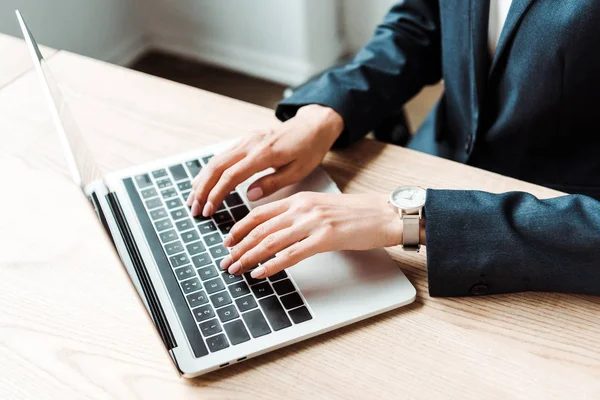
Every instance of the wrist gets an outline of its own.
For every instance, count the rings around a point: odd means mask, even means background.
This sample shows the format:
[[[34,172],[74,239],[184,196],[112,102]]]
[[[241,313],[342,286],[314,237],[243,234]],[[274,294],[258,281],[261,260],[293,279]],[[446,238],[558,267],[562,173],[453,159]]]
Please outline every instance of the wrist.
[[[388,238],[388,243],[387,247],[402,245],[403,241],[403,232],[404,224],[398,212],[394,206],[388,202],[386,197],[386,207],[384,207],[385,220],[389,222],[384,225],[385,237]],[[419,222],[419,244],[425,246],[426,244],[426,222],[425,217],[422,217]]]
[[[344,129],[344,121],[340,114],[331,108],[317,104],[310,104],[299,108],[296,116],[304,119],[308,119],[311,123],[315,124],[319,132],[329,137],[332,144],[340,136]]]

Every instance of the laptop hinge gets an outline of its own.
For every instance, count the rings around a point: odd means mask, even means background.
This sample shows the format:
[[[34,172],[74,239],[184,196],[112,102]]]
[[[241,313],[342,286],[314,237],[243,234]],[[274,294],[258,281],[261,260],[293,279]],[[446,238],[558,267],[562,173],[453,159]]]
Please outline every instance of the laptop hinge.
[[[173,335],[157,294],[151,281],[144,262],[125,217],[117,196],[114,192],[106,194],[106,199],[113,215],[126,248],[141,286],[144,295],[147,301],[149,311],[157,329],[167,349],[171,350],[177,347],[176,341]],[[100,210],[99,215],[104,226],[106,219],[105,217],[103,221],[103,214]],[[90,196],[93,204],[95,192]],[[95,200],[97,202],[97,196]]]

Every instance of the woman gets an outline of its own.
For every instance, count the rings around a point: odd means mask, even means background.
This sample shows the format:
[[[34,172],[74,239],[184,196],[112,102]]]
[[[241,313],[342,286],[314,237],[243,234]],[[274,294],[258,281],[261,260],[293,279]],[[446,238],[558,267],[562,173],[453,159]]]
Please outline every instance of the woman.
[[[430,295],[439,296],[477,295],[532,290],[600,294],[600,215],[600,175],[600,136],[597,132],[597,108],[600,104],[600,35],[596,34],[600,13],[600,1],[584,0],[558,2],[548,0],[404,0],[393,7],[371,40],[348,65],[330,71],[279,104],[276,113],[283,122],[277,129],[249,135],[229,153],[216,156],[194,181],[194,190],[188,202],[194,214],[212,215],[232,188],[257,172],[273,166],[276,172],[253,183],[246,195],[254,201],[307,176],[333,146],[348,146],[357,141],[427,85],[445,79],[445,94],[407,147],[557,189],[582,194],[541,201],[526,193],[491,194],[473,191],[427,190],[419,242],[427,245]],[[251,272],[255,278],[269,276],[315,253],[343,249],[365,249],[401,244],[407,231],[396,210],[386,204],[390,194],[344,195],[305,193],[255,209],[232,229],[225,245],[232,246],[231,255],[222,261],[222,268],[239,275],[277,252],[278,256]]]

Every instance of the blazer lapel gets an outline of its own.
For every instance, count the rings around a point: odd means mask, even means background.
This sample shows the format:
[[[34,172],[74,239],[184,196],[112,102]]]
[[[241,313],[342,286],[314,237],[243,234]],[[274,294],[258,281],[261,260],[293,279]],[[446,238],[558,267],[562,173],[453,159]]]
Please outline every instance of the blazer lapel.
[[[490,58],[488,46],[488,28],[490,0],[470,0],[470,5],[469,14],[471,63],[470,67],[471,89],[471,100],[473,124],[472,125],[472,134],[475,135],[478,129],[480,113],[479,111],[485,92],[490,62]]]
[[[489,73],[491,77],[497,67],[499,61],[506,50],[511,39],[514,35],[520,22],[530,7],[536,0],[513,0],[504,26],[499,40],[495,55],[494,55]]]

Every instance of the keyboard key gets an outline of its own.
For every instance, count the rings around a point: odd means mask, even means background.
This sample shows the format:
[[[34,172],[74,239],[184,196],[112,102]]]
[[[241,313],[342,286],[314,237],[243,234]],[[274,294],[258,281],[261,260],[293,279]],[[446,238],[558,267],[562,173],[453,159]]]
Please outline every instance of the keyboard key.
[[[167,217],[167,213],[165,209],[163,208],[159,208],[161,209],[157,209],[150,212],[150,216],[152,220],[156,220],[161,219]]]
[[[148,200],[145,202],[146,206],[149,210],[162,206],[162,200],[159,198],[155,198]]]
[[[259,300],[259,304],[263,311],[273,330],[277,331],[291,326],[292,324],[285,311],[276,296],[269,296],[269,297]]]
[[[300,306],[303,305],[303,301],[298,293],[294,292],[294,293],[289,294],[282,297],[280,299],[284,307],[289,310]]]
[[[187,200],[191,192],[192,191],[185,191],[187,192],[182,192],[181,197],[183,202],[186,203],[187,203]]]
[[[186,296],[190,308],[194,308],[207,303],[208,302],[208,298],[203,290]]]
[[[250,331],[251,335],[255,338],[263,336],[272,332],[268,325],[262,313],[259,309],[257,309],[252,311],[242,314],[242,318],[243,318]]]
[[[186,191],[190,190],[192,187],[191,183],[188,179],[188,181],[184,181],[177,184],[178,189],[183,192]]]
[[[252,295],[247,295],[249,296],[242,297],[235,300],[236,304],[241,312],[244,312],[252,309],[257,307],[257,303]]]
[[[169,219],[163,219],[163,220],[155,222],[154,225],[157,232],[160,232],[173,227],[173,225]]]
[[[193,310],[192,311],[197,322],[202,322],[211,319],[215,317],[215,315],[214,311],[211,306],[207,304]]]
[[[163,244],[165,244],[175,240],[179,238],[178,237],[175,231],[176,230],[168,230],[170,231],[166,231],[159,234],[160,239]]]
[[[177,222],[176,223],[177,230],[180,232],[186,231],[190,229],[193,229],[194,226],[191,220],[189,218],[187,219],[181,220]]]
[[[238,317],[239,315],[236,308],[232,303],[231,305],[221,308],[217,310],[217,316],[218,314],[220,320],[224,323],[234,319]]]
[[[218,225],[218,228],[224,236],[228,234],[229,234],[230,231],[234,224],[232,220],[231,222],[228,222],[221,224]]]
[[[185,179],[189,179],[189,177],[182,165],[175,165],[170,167],[169,168],[169,169],[175,181],[177,181]]]
[[[227,292],[225,291],[226,292],[222,292],[215,294],[213,294],[210,298],[211,302],[215,308],[217,308],[231,304],[232,302],[231,298]]]
[[[164,199],[169,199],[173,197],[177,196],[177,192],[173,188],[169,188],[161,191],[161,194]]]
[[[196,256],[192,257],[192,262],[196,268],[199,268],[207,265],[211,263],[211,260],[207,253],[203,253]]]
[[[208,163],[210,160],[214,155],[210,154],[212,155],[208,155],[202,158],[202,161],[204,165],[208,164]]]
[[[152,185],[151,177],[147,174],[142,174],[135,177],[135,180],[139,188],[142,189]]]
[[[185,294],[193,293],[194,292],[201,289],[203,287],[202,286],[199,279],[197,278],[193,278],[191,279],[180,283]]]
[[[200,171],[202,167],[201,166],[200,162],[197,160],[192,160],[185,163],[189,170],[192,178],[196,176]]]
[[[218,275],[217,269],[212,265],[209,265],[209,266],[198,269],[198,273],[202,281],[204,281],[217,277]]]
[[[273,275],[268,278],[271,282],[275,282],[277,281],[288,277],[287,272],[283,270]]]
[[[178,268],[174,270],[177,277],[179,281],[191,278],[196,276],[196,274],[194,269],[191,265],[184,267]]]
[[[142,198],[146,199],[157,196],[158,194],[155,188],[152,187],[141,191]]]
[[[246,279],[246,280],[250,286],[257,284],[257,283],[265,281],[265,279],[264,278],[258,279],[251,277],[251,273],[249,272],[245,272],[244,275]]]
[[[183,251],[183,247],[180,241],[175,241],[177,242],[172,242],[166,245],[165,244],[165,248],[167,255],[170,255],[178,253],[182,251]]]
[[[219,245],[209,248],[209,250],[213,258],[219,258],[225,256],[229,254],[229,251],[221,245],[219,243]]]
[[[220,234],[216,231],[215,233],[207,235],[203,237],[204,241],[207,245],[208,246],[212,246],[223,242]]]
[[[164,169],[158,169],[160,170],[153,171],[152,174],[155,179],[161,178],[167,176],[167,171]]]
[[[308,309],[304,306],[303,306],[290,311],[289,310],[289,315],[294,323],[297,324],[313,319]]]
[[[207,339],[206,340],[207,345],[211,352],[215,352],[226,348],[230,346],[229,345],[227,341],[227,339],[224,334],[220,334]]]
[[[203,235],[211,233],[217,230],[213,222],[211,221],[208,222],[205,222],[198,225],[198,228],[201,233]]]
[[[190,255],[195,255],[200,253],[206,250],[204,244],[200,241],[198,241],[187,245],[186,247]]]
[[[200,324],[199,325],[201,331],[204,337],[212,336],[213,335],[222,331],[221,325],[217,319],[213,319],[208,321],[207,321]]]
[[[237,320],[230,323],[222,325],[232,345],[236,345],[250,340],[250,337],[242,321],[241,320]]]
[[[241,275],[237,275],[229,274],[228,272],[224,272],[222,275],[222,277],[226,284],[230,284],[233,283],[238,282],[243,279]],[[221,263],[217,263],[218,266]]]
[[[168,178],[162,178],[164,179],[157,180],[157,182],[156,183],[159,189],[164,189],[173,186],[173,185],[172,181]]]
[[[234,208],[231,208],[230,211],[233,216],[233,217],[236,222],[239,221],[245,217],[249,212],[248,208],[244,205],[241,205]]]
[[[204,287],[208,294],[212,294],[222,290],[225,288],[223,281],[219,278],[217,278],[212,280],[204,282]]]
[[[195,230],[191,230],[180,234],[181,235],[184,242],[184,243],[188,243],[196,241],[200,239],[199,235],[198,234]]]
[[[189,264],[189,260],[187,255],[184,253],[178,255],[170,257],[170,262],[174,269],[175,268],[180,267]]]
[[[213,218],[217,224],[219,224],[227,222],[232,221],[232,217],[228,211],[222,211],[215,213],[213,216]]]
[[[250,294],[250,290],[247,284],[243,281],[230,285],[228,288],[229,292],[230,292],[232,297],[235,298]]]
[[[241,205],[243,204],[243,200],[237,192],[232,192],[226,197],[225,201],[228,207],[232,208],[236,206]]]
[[[273,283],[273,288],[277,294],[281,296],[282,295],[296,291],[295,290],[295,288],[293,284],[289,279],[286,279]]]
[[[178,199],[176,198],[174,199],[170,199],[166,201],[166,204],[169,210],[182,206],[182,202]]]
[[[173,219],[176,221],[181,219],[187,217],[187,210],[183,209],[185,208],[182,208],[175,210],[170,213]]]
[[[261,298],[273,294],[273,291],[271,287],[268,282],[263,282],[252,286],[252,290],[256,297],[260,299]]]
[[[225,206],[224,203],[222,203],[217,210],[217,212],[219,211],[223,211],[225,210]]]

